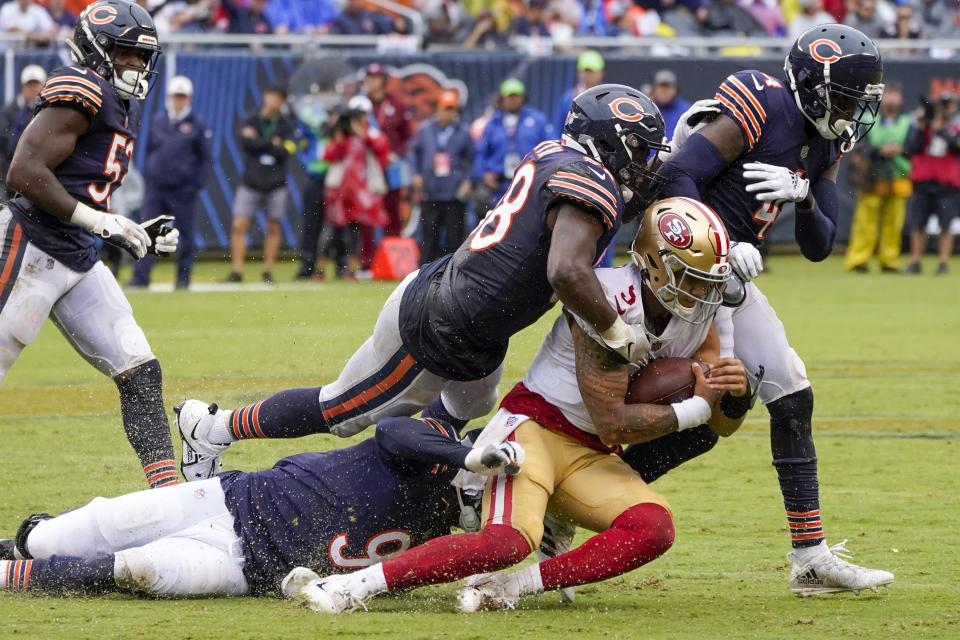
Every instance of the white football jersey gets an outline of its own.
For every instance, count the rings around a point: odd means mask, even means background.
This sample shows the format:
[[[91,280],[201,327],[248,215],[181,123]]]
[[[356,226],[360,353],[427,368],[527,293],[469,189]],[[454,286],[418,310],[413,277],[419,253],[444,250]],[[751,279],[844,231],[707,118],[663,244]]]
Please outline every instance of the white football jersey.
[[[596,431],[581,397],[576,377],[574,345],[566,317],[560,315],[547,335],[523,381],[524,385],[561,411],[570,423],[588,433],[596,435]],[[616,309],[627,324],[644,326],[644,310],[640,295],[643,285],[640,269],[632,264],[615,268],[596,269],[595,273],[603,287],[609,302]],[[673,316],[660,337],[650,336],[652,348],[650,352],[639,354],[635,363],[640,366],[653,359],[667,357],[692,357],[703,343],[711,326],[711,321],[696,326]],[[578,323],[588,335],[602,344],[602,340],[586,322],[574,316]]]

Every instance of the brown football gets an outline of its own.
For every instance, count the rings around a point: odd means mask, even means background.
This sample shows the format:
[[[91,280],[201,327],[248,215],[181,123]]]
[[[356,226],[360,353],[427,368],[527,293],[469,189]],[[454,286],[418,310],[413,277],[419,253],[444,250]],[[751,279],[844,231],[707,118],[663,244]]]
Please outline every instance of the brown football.
[[[631,378],[626,397],[626,404],[636,404],[640,403],[666,405],[692,398],[696,381],[691,366],[695,361],[689,358],[669,357],[653,360]],[[705,370],[705,375],[709,378],[709,365],[701,363]]]

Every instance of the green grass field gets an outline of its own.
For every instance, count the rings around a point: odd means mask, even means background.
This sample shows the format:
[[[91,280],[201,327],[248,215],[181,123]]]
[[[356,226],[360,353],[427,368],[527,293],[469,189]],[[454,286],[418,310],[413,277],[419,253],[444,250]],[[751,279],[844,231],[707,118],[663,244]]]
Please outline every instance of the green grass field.
[[[771,466],[765,410],[755,410],[742,430],[709,454],[667,475],[655,486],[671,500],[677,519],[677,542],[667,556],[620,579],[580,589],[576,604],[562,607],[554,593],[529,600],[517,611],[464,616],[454,611],[455,587],[447,586],[370,602],[370,612],[323,618],[274,599],[139,600],[127,597],[69,599],[0,594],[0,638],[189,638],[193,639],[298,638],[339,635],[351,638],[788,638],[802,635],[821,638],[960,638],[960,497],[960,307],[958,275],[946,278],[843,274],[838,258],[816,266],[794,257],[776,257],[760,284],[786,324],[793,345],[803,357],[817,393],[815,418],[825,525],[830,543],[847,537],[857,562],[894,571],[897,583],[883,592],[799,600],[788,590],[788,535],[775,472]],[[329,380],[369,332],[390,284],[335,283],[283,290],[247,292],[130,293],[130,301],[164,367],[167,406],[187,396],[234,406],[286,387],[316,385]],[[142,473],[123,435],[115,387],[82,361],[49,323],[0,387],[0,416],[3,462],[0,466],[0,533],[11,535],[27,513],[72,508],[94,497],[143,489]],[[226,467],[256,469],[292,452],[344,445],[343,441],[318,436],[302,440],[240,443],[228,452]],[[503,388],[522,376],[553,314],[513,340]],[[225,265],[200,265],[198,280],[214,280],[225,274]],[[159,268],[157,279],[172,281],[171,271]],[[293,268],[288,265],[277,277],[289,282]]]

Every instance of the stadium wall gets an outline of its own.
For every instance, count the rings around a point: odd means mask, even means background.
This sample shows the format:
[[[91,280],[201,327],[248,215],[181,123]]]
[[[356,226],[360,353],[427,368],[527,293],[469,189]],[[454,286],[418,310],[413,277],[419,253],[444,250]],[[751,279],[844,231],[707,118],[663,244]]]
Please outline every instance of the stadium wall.
[[[526,82],[529,102],[550,115],[557,96],[575,82],[575,56],[532,58],[512,52],[451,52],[390,56],[350,50],[322,50],[308,57],[281,52],[248,53],[229,49],[203,52],[180,52],[162,58],[161,79],[145,102],[144,123],[163,105],[164,79],[175,72],[190,76],[196,86],[194,108],[213,130],[214,169],[201,196],[201,210],[197,226],[197,240],[199,249],[227,248],[230,212],[236,185],[242,170],[242,156],[237,143],[237,121],[258,103],[263,89],[273,84],[289,85],[294,95],[311,84],[312,76],[322,76],[333,66],[341,70],[348,85],[354,71],[375,60],[398,72],[398,88],[408,94],[421,116],[428,113],[432,93],[444,86],[455,86],[468,96],[464,116],[471,120],[493,102],[499,82],[512,75]],[[643,87],[660,68],[669,68],[677,74],[683,95],[692,100],[712,95],[721,78],[734,71],[748,67],[780,76],[783,58],[682,58],[644,57],[612,52],[607,53],[606,80]],[[886,62],[887,77],[903,83],[906,107],[912,109],[922,97],[940,89],[960,87],[960,72],[954,62],[925,59],[905,59]],[[298,163],[291,162],[290,180],[292,197],[290,217],[284,223],[284,238],[287,245],[296,246],[304,177]],[[14,64],[16,78],[25,64],[38,63],[49,69],[62,64],[60,54],[52,52],[18,52]],[[840,190],[844,200],[837,241],[846,242],[853,196],[841,173]],[[772,243],[793,243],[792,211],[786,210],[769,236]],[[137,148],[143,150],[150,130],[144,125]],[[254,237],[263,232],[266,220],[260,215]],[[137,153],[138,166],[142,165],[144,155]]]

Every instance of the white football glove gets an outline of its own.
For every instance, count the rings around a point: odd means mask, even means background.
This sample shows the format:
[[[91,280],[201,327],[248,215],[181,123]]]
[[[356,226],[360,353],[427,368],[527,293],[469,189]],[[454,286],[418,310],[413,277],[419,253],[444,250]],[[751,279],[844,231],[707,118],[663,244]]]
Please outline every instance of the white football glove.
[[[486,476],[490,476],[502,474],[515,475],[520,472],[520,468],[525,458],[525,451],[519,443],[507,441],[497,444],[490,444],[483,448],[474,448],[466,455],[465,466],[469,471]]]
[[[281,583],[281,590],[284,596],[289,599],[298,599],[302,598],[303,589],[311,582],[322,578],[317,573],[310,569],[305,567],[296,567],[288,573]]]
[[[682,114],[674,128],[670,142],[670,151],[660,151],[658,157],[662,162],[666,162],[674,156],[693,133],[697,132],[711,122],[714,116],[720,113],[719,100],[711,99],[703,99],[696,102]],[[691,119],[696,121],[696,124],[691,124]]]
[[[70,221],[86,229],[99,236],[108,242],[125,250],[138,260],[144,257],[152,243],[148,233],[138,224],[124,217],[97,210],[83,203],[78,202],[73,213]]]
[[[731,265],[734,271],[740,278],[744,282],[750,282],[760,274],[764,268],[762,256],[757,248],[751,244],[746,242],[735,242],[731,248],[728,257],[728,261]]]
[[[163,257],[169,256],[176,252],[178,244],[179,234],[178,229],[170,227],[168,224],[174,221],[174,217],[169,215],[162,215],[148,221],[144,222],[140,225],[147,233],[153,244],[149,251],[151,253],[158,256]]]
[[[745,163],[743,177],[753,182],[745,187],[747,192],[760,192],[754,197],[758,200],[764,202],[781,201],[798,202],[806,199],[809,189],[809,181],[784,167],[762,163]]]
[[[650,351],[651,346],[645,330],[642,326],[628,324],[618,315],[614,324],[600,335],[603,342],[608,348],[617,353],[628,362],[636,362],[644,357]]]

